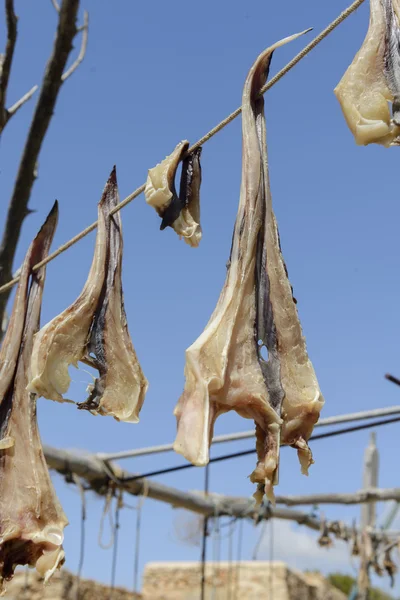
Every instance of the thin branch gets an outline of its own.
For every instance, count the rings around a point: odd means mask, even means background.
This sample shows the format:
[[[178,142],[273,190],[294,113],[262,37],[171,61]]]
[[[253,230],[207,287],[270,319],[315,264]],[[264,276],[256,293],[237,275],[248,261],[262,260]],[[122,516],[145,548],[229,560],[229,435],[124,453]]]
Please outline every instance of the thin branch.
[[[60,6],[58,4],[57,0],[51,0],[52,3],[55,9],[59,14],[60,11]]]
[[[385,378],[395,384],[399,386],[400,386],[400,379],[397,378],[390,374],[385,374]]]
[[[35,85],[23,96],[13,105],[8,109],[7,110],[7,121],[13,116],[14,116],[19,109],[31,98],[38,89],[39,85]]]
[[[0,134],[9,118],[7,114],[6,106],[6,99],[7,91],[17,36],[17,17],[14,11],[14,4],[13,0],[5,0],[5,7],[7,31],[7,39],[5,53],[1,58],[0,65]]]
[[[373,488],[360,490],[354,493],[329,493],[315,494],[300,496],[277,496],[275,501],[279,504],[284,504],[288,506],[303,505],[326,504],[343,504],[347,505],[392,500],[400,501],[400,488],[383,489]]]
[[[38,100],[24,147],[8,211],[2,239],[0,246],[0,285],[8,281],[12,274],[12,267],[16,249],[23,221],[29,213],[28,203],[36,175],[36,166],[42,145],[53,115],[57,99],[62,83],[62,76],[72,49],[73,40],[77,32],[76,21],[79,5],[79,0],[63,0],[61,5],[57,30],[52,52],[45,71]],[[0,322],[2,321],[9,294],[7,293],[0,297]]]
[[[82,26],[78,28],[78,32],[82,31],[82,38],[80,51],[78,56],[71,66],[62,76],[63,83],[67,78],[71,76],[75,70],[79,67],[85,56],[87,47],[88,38],[89,16],[87,11],[84,11],[84,22]]]

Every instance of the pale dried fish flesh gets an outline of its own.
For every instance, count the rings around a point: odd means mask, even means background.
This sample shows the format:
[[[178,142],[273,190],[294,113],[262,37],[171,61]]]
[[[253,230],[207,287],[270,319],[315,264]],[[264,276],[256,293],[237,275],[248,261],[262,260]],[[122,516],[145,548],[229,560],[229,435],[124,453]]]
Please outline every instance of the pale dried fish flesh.
[[[58,209],[56,203],[44,225],[30,247],[23,264],[10,321],[0,354],[0,436],[3,441],[8,439],[11,443],[2,447],[0,451],[0,586],[2,590],[5,581],[11,579],[16,565],[36,566],[37,570],[47,581],[55,570],[64,563],[63,530],[68,523],[54,491],[42,449],[36,418],[36,395],[26,390],[29,379],[29,367],[33,344],[33,336],[39,327],[40,312],[45,275],[45,266],[32,274],[32,267],[47,256],[57,223]]]
[[[272,210],[266,151],[264,111],[264,100],[258,94],[266,79],[273,50],[297,37],[296,35],[279,42],[260,55],[248,74],[244,87],[242,107],[243,131],[243,153],[241,193],[226,281],[215,310],[203,333],[186,352],[185,389],[175,409],[178,425],[178,430],[174,448],[194,464],[207,465],[215,420],[219,415],[232,409],[242,416],[253,419],[256,425],[258,464],[250,479],[261,486],[255,497],[260,500],[264,492],[273,500],[272,485],[276,483],[279,454],[282,406],[286,393],[290,399],[285,411],[290,423],[296,418],[296,430],[289,442],[304,449],[308,436],[309,412],[315,422],[322,400],[312,367],[305,350],[305,345],[280,249],[277,229]],[[300,426],[301,410],[308,425],[303,432]],[[262,345],[268,350],[268,361],[262,358]]]
[[[335,90],[335,94],[341,105],[347,123],[355,138],[356,144],[363,145],[377,143],[386,146],[399,145],[400,124],[400,0],[370,0],[370,19],[368,31],[363,44]],[[388,102],[392,103],[393,118],[391,118]]]
[[[145,195],[147,203],[155,208],[162,220],[160,227],[161,231],[169,226],[190,246],[195,247],[199,245],[202,234],[200,223],[200,201],[201,167],[200,163],[201,147],[194,150],[189,155],[184,156],[189,145],[187,141],[182,141],[176,147],[172,154],[154,168],[149,170],[145,190]],[[175,178],[178,167],[182,160],[182,169],[179,196],[176,191],[175,184]]]
[[[177,145],[173,152],[153,168],[149,169],[146,183],[145,192],[146,203],[155,208],[161,218],[165,211],[177,195],[175,187],[175,177],[178,166],[189,145],[188,141],[184,140]]]
[[[98,227],[94,258],[87,281],[78,299],[68,308],[49,323],[36,335],[32,360],[32,381],[29,388],[48,399],[63,401],[62,394],[66,393],[70,384],[69,365],[78,366],[78,361],[82,361],[97,369],[100,376],[89,389],[89,398],[78,406],[103,415],[110,415],[119,420],[136,422],[143,403],[148,384],[138,361],[128,330],[124,307],[121,277],[122,261],[122,233],[120,211],[110,217],[110,212],[119,202],[115,168],[105,187],[98,211]]]
[[[180,237],[182,237],[187,244],[193,247],[197,247],[201,241],[202,233],[200,222],[200,201],[201,169],[200,158],[202,149],[200,146],[187,156],[182,162],[182,170],[179,196],[174,196],[170,204],[163,215],[161,230],[170,225]]]

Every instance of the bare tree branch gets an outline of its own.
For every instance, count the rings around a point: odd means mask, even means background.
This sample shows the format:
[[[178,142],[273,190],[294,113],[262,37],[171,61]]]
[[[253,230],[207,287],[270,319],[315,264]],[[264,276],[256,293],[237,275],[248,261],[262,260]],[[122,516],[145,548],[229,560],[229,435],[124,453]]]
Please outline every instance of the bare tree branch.
[[[51,0],[52,3],[55,9],[59,14],[60,11],[60,6],[58,4],[57,0]]]
[[[383,489],[373,488],[368,489],[363,489],[354,493],[327,493],[296,496],[276,496],[276,502],[279,504],[284,504],[288,506],[303,505],[326,504],[343,504],[348,505],[382,501],[395,500],[400,502],[400,488]]]
[[[92,454],[63,450],[45,446],[44,451],[49,468],[68,476],[74,473],[86,481],[97,494],[106,494],[110,483],[114,481],[115,485],[130,494],[138,496],[144,493],[150,498],[169,504],[175,508],[182,508],[206,516],[229,516],[253,519],[255,514],[260,518],[276,518],[294,521],[316,531],[320,530],[320,520],[306,513],[291,509],[263,507],[259,509],[255,509],[254,502],[247,498],[229,497],[212,494],[208,497],[204,497],[203,493],[182,491],[151,480],[131,480],[132,474],[125,471],[114,465],[112,471],[114,477],[109,477],[102,461]],[[336,532],[335,526],[331,529],[331,524],[327,523],[329,531]],[[350,527],[347,534],[351,534]]]
[[[39,95],[21,159],[12,195],[8,209],[6,221],[0,247],[0,285],[7,282],[12,277],[12,267],[16,249],[23,221],[30,211],[28,203],[36,175],[36,166],[42,145],[53,115],[58,95],[63,82],[63,75],[68,59],[73,47],[72,42],[77,32],[76,21],[80,0],[63,0],[59,12],[59,18],[57,30],[52,52],[45,71]],[[0,297],[0,324],[2,321],[9,294],[5,293]],[[12,6],[12,0],[6,0],[6,5]]]
[[[37,90],[39,86],[35,85],[23,96],[7,110],[7,121],[14,115],[15,115],[18,110],[32,97]]]
[[[67,476],[69,482],[71,474],[77,475],[84,480],[95,493],[102,495],[107,494],[110,483],[132,495],[139,496],[144,494],[152,499],[169,504],[174,508],[185,509],[204,516],[228,516],[257,520],[275,518],[293,521],[316,531],[321,531],[321,520],[311,514],[296,510],[278,507],[264,506],[256,508],[254,502],[245,497],[233,497],[211,493],[207,496],[202,492],[180,490],[149,479],[133,478],[132,474],[122,469],[114,463],[110,466],[106,464],[94,454],[60,449],[44,446],[44,452],[49,468]],[[326,521],[327,532],[341,539],[345,535],[350,539],[354,532],[352,528],[336,521]],[[370,532],[377,538],[387,539],[391,535],[399,536],[399,532],[374,530]]]
[[[82,26],[78,28],[78,32],[82,31],[82,39],[81,46],[79,54],[77,58],[71,66],[62,76],[63,83],[67,78],[71,76],[75,70],[79,67],[85,56],[87,47],[88,36],[89,16],[86,10],[84,13],[84,22]]]
[[[7,91],[17,36],[17,17],[14,11],[14,4],[13,0],[5,0],[6,25],[7,27],[7,39],[5,53],[0,59],[0,134],[9,118],[5,107]]]

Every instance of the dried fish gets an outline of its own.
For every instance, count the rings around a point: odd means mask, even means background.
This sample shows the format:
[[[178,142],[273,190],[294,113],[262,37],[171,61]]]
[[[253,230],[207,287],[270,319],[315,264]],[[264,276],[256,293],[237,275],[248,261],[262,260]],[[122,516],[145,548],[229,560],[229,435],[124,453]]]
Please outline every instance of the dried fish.
[[[145,193],[147,203],[155,207],[162,220],[160,228],[162,230],[169,226],[190,246],[195,247],[199,245],[202,235],[200,220],[200,200],[201,170],[200,159],[202,148],[197,148],[183,159],[189,143],[184,141],[177,146],[172,154],[154,168],[149,170]],[[177,195],[175,187],[175,177],[180,160],[182,160],[182,170],[179,195]]]
[[[360,544],[359,535],[357,530],[355,521],[354,520],[352,528],[351,543],[351,556],[359,556],[360,554]]]
[[[391,556],[391,552],[393,548],[389,548],[385,551],[384,555],[383,566],[386,572],[389,576],[391,584],[391,587],[393,587],[395,582],[395,575],[398,569]]]
[[[317,542],[320,547],[330,547],[334,544],[333,543],[330,537],[327,522],[324,516],[321,516],[320,527],[320,534],[318,539]]]
[[[175,196],[168,208],[164,211],[161,230],[170,225],[179,236],[184,238],[184,241],[192,247],[198,247],[202,236],[202,231],[200,223],[200,202],[201,168],[200,159],[202,148],[199,147],[186,157],[182,163],[182,172],[181,176],[179,197]]]
[[[146,203],[155,208],[159,216],[163,217],[164,213],[173,201],[177,199],[177,195],[175,187],[175,178],[176,172],[185,152],[189,146],[189,142],[186,139],[177,145],[173,152],[153,168],[149,169],[146,183],[145,192]]]
[[[4,582],[11,579],[16,565],[36,566],[37,571],[47,580],[64,561],[63,540],[63,531],[68,522],[57,499],[49,474],[42,448],[36,417],[36,394],[27,391],[34,332],[38,330],[43,289],[45,277],[45,266],[32,274],[32,267],[47,256],[57,223],[58,208],[56,203],[42,228],[32,243],[25,258],[9,324],[0,353],[0,437],[2,442],[0,453],[0,590],[4,589]]]
[[[216,307],[203,333],[186,351],[185,389],[175,409],[178,427],[174,449],[196,465],[204,465],[208,463],[214,424],[218,416],[230,410],[255,421],[258,464],[250,479],[259,485],[255,498],[260,502],[264,492],[273,501],[273,485],[277,483],[282,405],[287,422],[284,436],[285,442],[298,447],[304,471],[311,460],[307,442],[323,402],[312,366],[307,355],[285,265],[280,250],[278,231],[272,209],[265,138],[264,101],[259,92],[267,77],[272,54],[274,49],[296,38],[299,34],[282,40],[261,54],[249,72],[244,86],[242,108],[243,130],[243,155],[241,192],[226,280]],[[262,347],[268,351],[268,360],[263,359]]]
[[[78,366],[78,361],[82,361],[97,369],[100,376],[88,390],[90,394],[86,402],[77,406],[102,415],[110,415],[119,420],[137,423],[148,385],[139,363],[128,330],[124,307],[121,277],[122,261],[122,233],[120,211],[110,217],[110,211],[117,206],[119,200],[115,167],[105,187],[98,211],[98,229],[94,257],[88,278],[81,294],[72,305],[42,328],[35,338],[32,360],[32,378],[30,389],[46,398],[61,402],[70,384],[69,365]]]
[[[370,19],[368,31],[362,46],[334,91],[341,105],[347,123],[355,138],[356,144],[363,145],[374,143],[381,144],[385,146],[398,145],[400,141],[400,30],[399,26],[400,18],[400,0],[370,0]],[[393,118],[391,118],[388,102],[392,103]]]

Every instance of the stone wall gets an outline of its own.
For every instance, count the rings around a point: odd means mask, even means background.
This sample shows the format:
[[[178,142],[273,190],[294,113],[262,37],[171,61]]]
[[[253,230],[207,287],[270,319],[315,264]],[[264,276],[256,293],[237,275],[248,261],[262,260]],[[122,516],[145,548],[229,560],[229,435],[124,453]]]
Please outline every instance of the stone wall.
[[[320,574],[305,574],[289,568],[282,562],[245,561],[240,563],[221,562],[216,564],[208,563],[206,570],[206,600],[346,600],[346,596],[331,586]],[[199,600],[201,572],[199,563],[183,562],[171,563],[147,563],[144,573],[142,595],[137,596],[137,600]],[[34,570],[17,572],[12,582],[8,584],[5,600],[77,600],[76,577],[64,569],[54,575],[49,585],[44,586]],[[93,581],[82,579],[79,588],[79,600],[110,600],[110,588]],[[133,600],[133,593],[117,587],[113,592],[112,600]]]
[[[258,600],[262,598],[266,600],[346,600],[346,596],[334,588],[322,577],[314,575],[306,575],[302,573],[288,568],[285,563],[277,562],[246,561],[239,563],[221,562],[217,564],[207,563],[206,572],[206,600],[230,600],[234,598],[241,600]],[[199,563],[183,562],[175,563],[148,563],[145,568],[142,591],[144,600],[198,600],[200,596],[200,590],[201,572]]]
[[[55,573],[48,585],[44,586],[42,582],[34,570],[24,571],[17,572],[13,580],[8,583],[4,600],[77,600],[76,577],[64,569]],[[82,579],[79,586],[79,600],[109,600],[110,596],[110,588],[90,580]],[[112,600],[133,600],[133,593],[121,588],[116,588],[113,592]],[[137,596],[138,600],[142,596]]]

